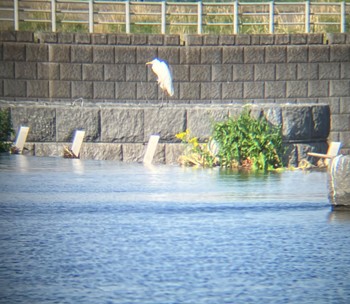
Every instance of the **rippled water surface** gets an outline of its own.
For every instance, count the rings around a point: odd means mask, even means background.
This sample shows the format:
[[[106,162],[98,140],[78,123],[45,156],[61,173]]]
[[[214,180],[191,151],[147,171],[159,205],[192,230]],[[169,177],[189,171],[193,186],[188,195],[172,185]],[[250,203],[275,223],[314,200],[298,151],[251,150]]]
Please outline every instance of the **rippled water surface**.
[[[350,303],[350,214],[332,212],[327,197],[327,175],[323,172],[292,172],[246,175],[216,169],[210,170],[164,166],[148,167],[138,164],[0,155],[0,303],[219,303]]]

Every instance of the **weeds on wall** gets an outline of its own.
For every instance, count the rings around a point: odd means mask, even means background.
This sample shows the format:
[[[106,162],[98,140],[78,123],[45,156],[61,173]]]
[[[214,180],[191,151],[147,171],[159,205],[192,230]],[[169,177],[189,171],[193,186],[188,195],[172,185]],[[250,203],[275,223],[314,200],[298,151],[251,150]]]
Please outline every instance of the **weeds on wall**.
[[[187,130],[175,136],[187,145],[184,154],[180,156],[179,160],[180,164],[187,166],[193,166],[212,167],[217,165],[227,168],[244,168],[250,170],[260,170],[264,171],[277,169],[283,166],[282,161],[283,152],[281,127],[272,126],[264,117],[257,119],[251,117],[249,111],[245,111],[236,119],[229,117],[226,121],[215,123],[212,136],[207,143],[199,144],[196,137],[190,137],[190,132]]]
[[[11,137],[11,136],[14,132],[12,128],[12,126],[9,109],[0,109],[0,152],[7,152],[10,150],[11,144],[9,141]]]

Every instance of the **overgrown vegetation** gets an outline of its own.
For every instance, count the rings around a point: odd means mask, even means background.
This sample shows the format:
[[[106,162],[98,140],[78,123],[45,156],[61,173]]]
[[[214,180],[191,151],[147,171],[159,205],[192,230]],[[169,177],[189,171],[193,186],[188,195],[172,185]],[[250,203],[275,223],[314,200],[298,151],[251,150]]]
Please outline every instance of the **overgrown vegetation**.
[[[10,113],[9,109],[0,109],[0,152],[7,152],[10,150],[11,144],[9,141],[11,136],[14,132],[12,128]]]
[[[189,166],[193,165],[207,167],[212,167],[216,165],[229,168],[245,168],[251,170],[271,170],[279,168],[283,166],[282,161],[283,152],[281,127],[272,126],[264,117],[257,119],[251,117],[249,112],[245,111],[236,119],[231,117],[224,121],[215,124],[213,134],[208,143],[199,144],[196,137],[191,138],[189,131],[183,132],[176,135],[181,140],[188,145],[184,153],[179,160],[181,164]]]

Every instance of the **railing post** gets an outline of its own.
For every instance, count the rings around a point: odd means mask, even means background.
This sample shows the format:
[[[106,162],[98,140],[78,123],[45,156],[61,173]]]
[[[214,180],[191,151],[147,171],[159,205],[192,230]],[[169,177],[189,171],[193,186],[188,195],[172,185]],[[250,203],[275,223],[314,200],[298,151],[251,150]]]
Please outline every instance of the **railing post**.
[[[234,9],[233,24],[233,30],[235,35],[239,33],[239,13],[238,15],[239,5],[238,0],[236,0],[233,4]]]
[[[274,1],[271,1],[269,5],[269,33],[272,34],[274,33]]]
[[[310,3],[311,2],[307,1],[305,3],[305,33],[310,33]]]
[[[198,1],[197,17],[198,21],[197,29],[197,33],[200,34],[202,33],[202,1]]]
[[[93,4],[93,0],[89,0],[89,32],[92,33],[94,32],[94,15]]]
[[[340,3],[341,17],[341,23],[340,27],[341,33],[345,33],[346,31],[346,10],[345,1],[343,1]]]
[[[18,0],[14,0],[14,27],[15,31],[18,31],[19,29],[19,13]]]
[[[56,32],[56,0],[51,0],[51,22],[52,32]]]
[[[125,21],[126,33],[129,34],[130,34],[130,5],[129,0],[126,0],[125,3]]]
[[[165,34],[166,32],[166,4],[165,0],[161,2],[161,34]]]

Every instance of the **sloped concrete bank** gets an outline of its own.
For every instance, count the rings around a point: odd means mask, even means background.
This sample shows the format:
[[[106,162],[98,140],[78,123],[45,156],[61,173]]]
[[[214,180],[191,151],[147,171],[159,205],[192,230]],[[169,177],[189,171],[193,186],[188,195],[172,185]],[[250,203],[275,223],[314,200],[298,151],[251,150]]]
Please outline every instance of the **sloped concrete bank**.
[[[29,126],[30,130],[27,140],[26,153],[39,156],[63,156],[63,145],[69,145],[75,129],[84,129],[86,134],[81,153],[81,159],[112,160],[130,162],[137,162],[142,161],[144,151],[150,135],[159,133],[160,139],[155,158],[155,163],[175,164],[184,147],[174,135],[189,128],[192,136],[198,137],[200,142],[204,142],[209,138],[214,123],[225,119],[230,116],[236,117],[245,109],[249,109],[254,117],[264,115],[272,125],[282,125],[284,143],[287,147],[286,162],[291,165],[297,166],[302,159],[307,158],[307,152],[314,151],[324,153],[327,149],[327,140],[330,130],[330,107],[325,104],[306,104],[302,105],[292,104],[254,104],[250,105],[234,104],[208,105],[143,105],[127,104],[119,105],[102,103],[102,104],[43,104],[38,103],[28,104],[21,104],[1,103],[0,108],[10,108],[12,122],[15,130],[21,125]],[[307,159],[314,162],[312,158]]]

